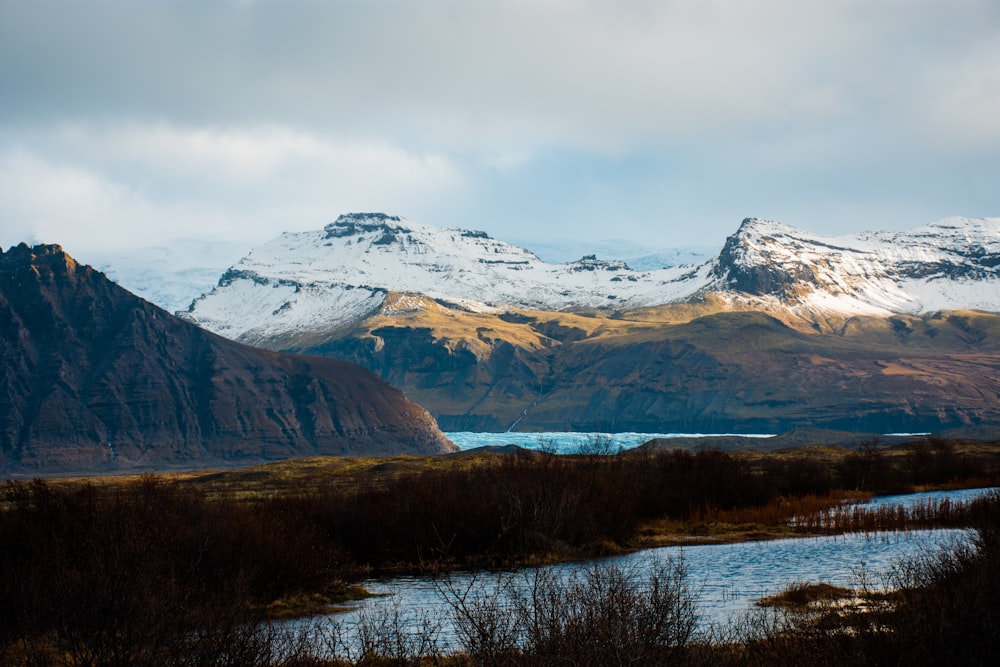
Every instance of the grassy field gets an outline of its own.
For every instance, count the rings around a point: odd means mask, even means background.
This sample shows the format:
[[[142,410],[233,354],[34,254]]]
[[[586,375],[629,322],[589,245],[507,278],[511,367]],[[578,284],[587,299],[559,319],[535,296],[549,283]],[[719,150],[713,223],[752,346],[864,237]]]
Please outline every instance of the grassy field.
[[[598,535],[592,543],[559,548],[549,553],[524,553],[511,557],[535,562],[664,545],[721,542],[785,537],[801,533],[803,528],[790,525],[789,518],[821,513],[848,501],[862,500],[876,493],[893,493],[934,489],[987,487],[1000,483],[1000,443],[917,439],[910,443],[882,448],[875,441],[855,448],[827,445],[798,447],[775,451],[623,453],[617,456],[559,455],[526,451],[516,454],[476,450],[443,457],[314,457],[265,463],[240,469],[167,472],[152,475],[158,481],[220,501],[238,501],[252,504],[307,499],[344,503],[379,497],[380,503],[406,502],[409,496],[428,484],[450,490],[438,495],[461,507],[470,500],[450,491],[467,485],[469,480],[499,480],[513,490],[530,477],[535,485],[580,485],[593,491],[592,477],[597,474],[613,485],[643,489],[651,496],[662,494],[661,481],[669,479],[687,495],[669,508],[628,509],[629,534]],[[85,485],[107,488],[132,485],[151,475],[64,477],[48,481],[54,488],[72,488]],[[698,476],[714,476],[744,490],[744,496],[723,498],[712,495],[712,480],[697,480]],[[488,481],[482,489],[466,488],[468,495],[483,496],[489,487]],[[532,498],[539,506],[555,499]],[[401,562],[417,568],[420,563],[403,558]],[[447,513],[447,504],[435,502],[442,514]],[[622,495],[612,488],[608,494]]]

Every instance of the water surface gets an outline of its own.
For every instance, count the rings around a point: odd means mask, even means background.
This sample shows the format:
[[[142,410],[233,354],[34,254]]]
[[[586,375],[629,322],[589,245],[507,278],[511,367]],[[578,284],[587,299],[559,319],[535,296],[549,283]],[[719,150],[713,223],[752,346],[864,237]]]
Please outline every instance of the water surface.
[[[794,582],[824,582],[838,586],[858,588],[864,578],[868,583],[880,586],[887,582],[894,565],[903,559],[936,553],[970,541],[974,533],[964,529],[936,529],[934,530],[796,538],[727,544],[648,549],[604,560],[642,572],[667,559],[681,560],[687,571],[687,582],[696,599],[702,629],[724,623],[752,608],[758,599],[780,592]],[[440,642],[444,648],[458,648],[451,607],[443,593],[446,589],[465,592],[473,596],[494,594],[500,580],[529,588],[536,573],[535,568],[526,568],[515,573],[461,572],[449,574],[446,582],[423,576],[409,576],[367,580],[363,586],[381,596],[364,601],[351,611],[330,616],[330,622],[341,623],[348,631],[355,626],[360,615],[391,608],[411,623],[415,632],[422,619],[429,619],[440,628]],[[873,504],[910,505],[931,499],[967,500],[990,493],[990,488],[889,496],[873,499]],[[553,568],[563,576],[590,565],[593,561],[558,565]]]
[[[608,450],[593,453],[611,453],[636,447],[656,438],[668,439],[683,438],[706,438],[705,445],[710,447],[712,437],[737,436],[756,438],[771,438],[774,434],[732,434],[644,433],[626,432],[620,433],[558,432],[506,432],[500,433],[478,432],[449,432],[444,434],[463,450],[486,446],[499,446],[513,444],[529,449],[549,451],[560,454],[594,451],[595,447]]]

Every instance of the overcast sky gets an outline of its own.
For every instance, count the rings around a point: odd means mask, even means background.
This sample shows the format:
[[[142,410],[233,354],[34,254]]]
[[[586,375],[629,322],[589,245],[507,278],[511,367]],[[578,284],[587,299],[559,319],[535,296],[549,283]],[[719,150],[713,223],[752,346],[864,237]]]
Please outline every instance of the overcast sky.
[[[23,241],[61,243],[70,253],[164,243],[181,236],[261,242],[283,231],[317,229],[346,211],[383,211],[428,224],[484,230],[501,239],[633,239],[657,246],[718,245],[748,216],[769,217],[819,234],[909,228],[952,215],[1000,217],[1000,4],[994,0],[699,0],[320,1],[139,2],[0,0],[0,247]]]

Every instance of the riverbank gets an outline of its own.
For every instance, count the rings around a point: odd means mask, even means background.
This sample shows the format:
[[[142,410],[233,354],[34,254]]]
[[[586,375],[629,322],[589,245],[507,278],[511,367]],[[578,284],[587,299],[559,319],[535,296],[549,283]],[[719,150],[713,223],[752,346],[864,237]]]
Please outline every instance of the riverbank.
[[[565,659],[568,664],[614,664],[625,655],[641,664],[715,665],[990,664],[997,648],[994,622],[997,600],[997,520],[1000,515],[996,494],[987,494],[971,515],[971,529],[919,530],[894,535],[879,533],[655,550],[580,564],[514,572],[458,573],[436,577],[402,577],[376,584],[388,597],[373,600],[354,613],[326,619],[313,627],[316,636],[338,639],[322,647],[339,660],[323,664],[357,665],[369,649],[391,661],[418,655],[431,662],[414,661],[406,664],[479,664],[542,665]],[[910,503],[914,510],[927,502]],[[753,605],[763,598],[764,608]]]
[[[446,457],[317,457],[276,462],[232,470],[189,471],[154,475],[49,479],[52,488],[71,489],[89,486],[110,491],[152,479],[215,502],[232,502],[299,515],[307,525],[317,524],[343,548],[358,571],[368,574],[420,572],[430,568],[520,567],[618,554],[656,546],[725,543],[808,535],[809,525],[791,519],[816,515],[880,494],[941,488],[982,487],[1000,483],[1000,445],[924,438],[887,446],[870,440],[860,447],[808,446],[769,451],[667,450],[658,445],[613,455],[593,454],[555,455],[542,451],[509,448],[469,451]],[[814,534],[863,529],[863,520],[824,526]],[[918,528],[912,519],[881,520],[882,530]],[[956,518],[924,516],[924,528],[953,526]]]

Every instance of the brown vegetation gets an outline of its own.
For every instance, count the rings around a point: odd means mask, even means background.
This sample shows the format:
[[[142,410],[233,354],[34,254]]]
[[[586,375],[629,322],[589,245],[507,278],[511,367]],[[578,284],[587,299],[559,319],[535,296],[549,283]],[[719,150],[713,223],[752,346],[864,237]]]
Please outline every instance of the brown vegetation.
[[[826,583],[797,582],[790,585],[782,592],[762,599],[757,602],[758,606],[767,607],[779,607],[801,611],[807,611],[812,609],[818,604],[830,603],[847,600],[854,598],[855,593],[852,589],[836,586]]]
[[[4,490],[5,511],[0,512],[0,573],[0,649],[23,657],[26,664],[117,665],[149,665],[206,660],[211,664],[240,664],[241,649],[266,635],[266,628],[255,623],[263,604],[299,591],[334,592],[336,584],[351,574],[342,555],[331,543],[320,538],[308,525],[295,525],[269,506],[206,502],[198,493],[187,492],[147,477],[141,481],[118,487],[53,488],[42,481],[8,485]],[[233,654],[229,663],[211,662],[210,656],[220,653]]]
[[[661,528],[713,538],[740,531],[750,536],[966,524],[978,517],[979,505],[927,505],[907,514],[891,509],[859,514],[835,509],[846,494],[837,489],[895,490],[934,478],[917,449],[892,456],[873,445],[820,464],[803,455],[745,456],[715,451],[559,456],[540,453],[492,454],[421,459],[314,459],[229,472],[161,478],[7,482],[0,507],[0,660],[13,664],[279,664],[277,653],[259,653],[251,662],[243,650],[271,651],[284,642],[266,622],[266,616],[326,604],[350,592],[346,585],[363,571],[513,565],[578,558],[640,547]],[[618,572],[575,582],[580,596],[611,596],[609,610],[623,601],[637,614],[606,639],[648,656],[693,656],[679,641],[644,640],[643,605],[663,602],[627,597],[647,588]],[[592,624],[610,622],[610,610],[592,618],[570,614],[574,599],[551,592],[530,604],[556,605],[568,625],[548,626],[529,653],[569,655],[569,646],[606,631]],[[997,459],[973,459],[931,443],[952,476],[936,475],[941,483],[957,483],[965,470],[996,479]],[[388,655],[384,635],[395,621],[381,618],[370,655]],[[285,646],[285,657],[308,655],[309,649]],[[399,653],[432,655],[431,646],[406,653],[397,635]],[[551,612],[538,608],[539,623]]]

